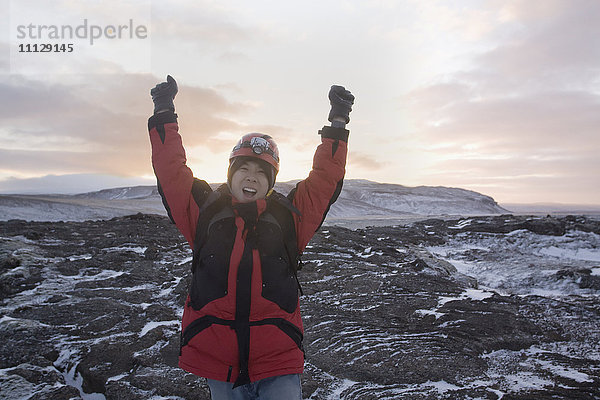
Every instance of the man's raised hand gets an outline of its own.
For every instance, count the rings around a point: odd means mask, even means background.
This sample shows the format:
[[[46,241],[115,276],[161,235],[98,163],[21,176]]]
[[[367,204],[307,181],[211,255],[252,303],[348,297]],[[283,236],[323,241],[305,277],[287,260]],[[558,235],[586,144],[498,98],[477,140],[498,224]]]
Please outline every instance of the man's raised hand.
[[[329,114],[328,120],[332,122],[337,120],[346,124],[349,122],[349,114],[352,110],[352,106],[355,98],[350,91],[345,89],[344,86],[332,85],[328,95],[331,106],[331,110]]]
[[[154,103],[154,113],[156,114],[160,112],[167,111],[169,110],[174,111],[175,109],[173,100],[178,92],[178,88],[177,83],[171,75],[167,75],[167,81],[159,83],[155,87],[151,89],[150,94]]]

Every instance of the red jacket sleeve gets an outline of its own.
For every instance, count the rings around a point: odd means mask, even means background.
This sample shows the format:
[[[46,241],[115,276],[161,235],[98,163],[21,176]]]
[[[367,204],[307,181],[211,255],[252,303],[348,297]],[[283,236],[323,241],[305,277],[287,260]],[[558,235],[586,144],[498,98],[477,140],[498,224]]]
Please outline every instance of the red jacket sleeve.
[[[347,153],[348,130],[326,126],[319,133],[321,137],[321,143],[317,148],[314,155],[312,169],[307,178],[297,184],[293,198],[293,203],[303,215],[294,215],[296,226],[298,248],[301,253],[322,223],[330,207],[337,199],[342,189]]]
[[[210,188],[206,182],[195,179],[192,172],[186,164],[186,156],[181,137],[178,132],[177,115],[170,111],[151,116],[148,122],[148,127],[152,151],[152,163],[157,180],[157,184],[165,206],[169,215],[188,242],[193,247],[196,227],[199,211],[199,199],[207,196]]]

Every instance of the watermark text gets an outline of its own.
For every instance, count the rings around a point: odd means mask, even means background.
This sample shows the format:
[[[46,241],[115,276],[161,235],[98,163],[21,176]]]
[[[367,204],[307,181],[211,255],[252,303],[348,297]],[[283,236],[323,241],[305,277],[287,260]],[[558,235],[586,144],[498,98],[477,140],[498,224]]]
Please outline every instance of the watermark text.
[[[42,41],[51,40],[63,40],[83,39],[88,40],[90,45],[94,45],[94,42],[103,39],[148,39],[148,29],[146,25],[142,24],[136,24],[133,19],[129,19],[128,24],[109,24],[103,25],[89,24],[87,17],[82,23],[76,26],[70,25],[45,25],[30,23],[26,25],[22,24],[16,26],[16,38],[20,40],[38,40]]]

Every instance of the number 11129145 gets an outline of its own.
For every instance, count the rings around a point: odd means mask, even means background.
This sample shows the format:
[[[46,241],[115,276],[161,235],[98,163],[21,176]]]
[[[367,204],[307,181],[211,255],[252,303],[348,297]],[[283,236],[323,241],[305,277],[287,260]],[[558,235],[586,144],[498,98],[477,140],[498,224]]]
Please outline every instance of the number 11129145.
[[[50,52],[59,53],[69,53],[74,51],[73,44],[56,44],[44,43],[40,44],[36,43],[29,43],[25,44],[18,44],[20,54],[21,53],[52,53]]]

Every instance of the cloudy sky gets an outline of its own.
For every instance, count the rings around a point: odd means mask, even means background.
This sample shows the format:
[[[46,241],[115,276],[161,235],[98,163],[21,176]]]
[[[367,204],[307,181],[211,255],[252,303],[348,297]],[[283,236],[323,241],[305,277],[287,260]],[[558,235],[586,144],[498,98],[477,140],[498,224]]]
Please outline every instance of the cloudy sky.
[[[2,17],[0,55],[0,192],[81,191],[128,184],[153,183],[146,121],[153,109],[148,90],[171,73],[180,86],[176,106],[189,164],[197,177],[216,183],[225,180],[228,152],[243,133],[258,131],[272,134],[279,144],[282,160],[279,181],[306,177],[318,139],[317,130],[327,123],[329,86],[343,84],[357,96],[351,119],[347,178],[361,178],[410,186],[435,185],[459,187],[482,192],[502,203],[552,202],[600,205],[600,2],[595,0],[543,0],[435,1],[399,0],[349,1],[328,0],[295,2],[273,1],[82,1],[0,0],[0,6],[11,11]],[[86,22],[106,31],[90,45],[91,29],[86,37],[50,37],[50,26],[81,26]],[[19,46],[36,43],[73,44],[73,52],[18,53]],[[130,37],[126,28],[119,39],[111,29],[120,25],[141,26],[141,37]]]

